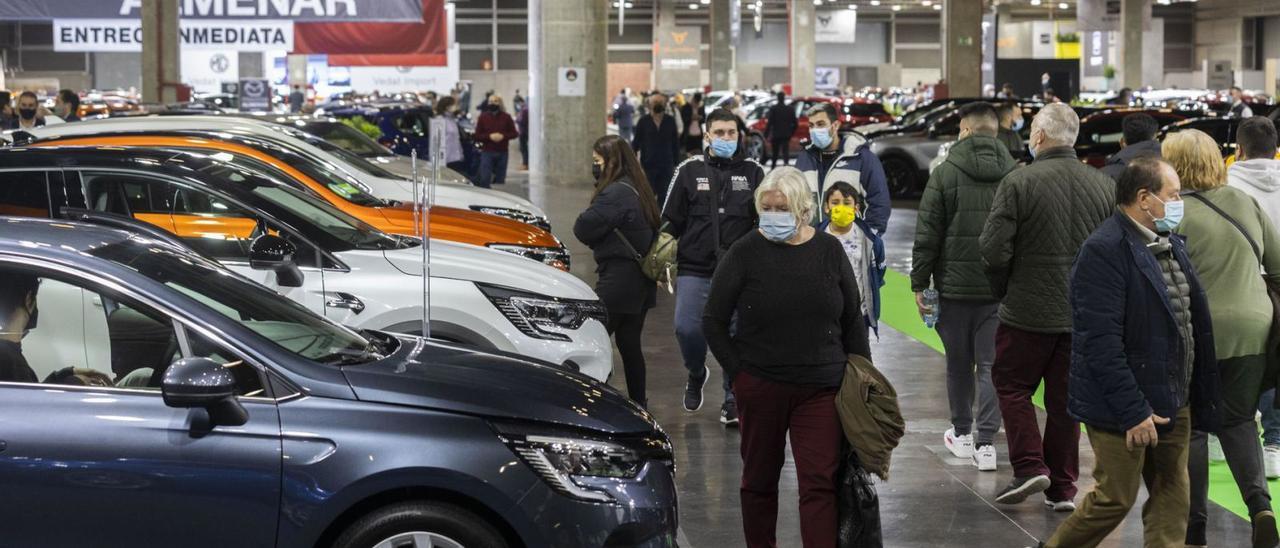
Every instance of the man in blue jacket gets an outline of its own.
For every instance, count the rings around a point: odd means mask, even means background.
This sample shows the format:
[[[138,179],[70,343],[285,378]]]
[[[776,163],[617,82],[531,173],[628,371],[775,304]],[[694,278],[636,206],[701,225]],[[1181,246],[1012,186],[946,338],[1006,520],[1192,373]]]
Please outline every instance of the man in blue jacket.
[[[831,103],[821,102],[810,108],[806,113],[809,124],[810,145],[805,148],[797,159],[796,168],[805,173],[813,196],[816,212],[814,224],[818,225],[826,221],[821,202],[826,188],[836,182],[844,182],[853,186],[866,199],[867,209],[859,214],[870,226],[878,237],[885,233],[891,212],[890,196],[884,171],[879,159],[870,149],[865,139],[855,133],[840,136],[839,131],[841,126],[835,106]]]
[[[1094,475],[1098,485],[1044,546],[1077,548],[1097,546],[1121,523],[1135,503],[1140,484],[1145,483],[1150,497],[1143,511],[1145,546],[1183,546],[1189,507],[1188,453],[1191,428],[1214,431],[1218,420],[1217,367],[1207,296],[1188,257],[1184,238],[1170,233],[1182,219],[1179,176],[1166,161],[1148,156],[1132,160],[1118,181],[1116,197],[1119,210],[1090,236],[1079,253],[1070,278],[1073,333],[1069,385],[1069,414],[1086,425],[1096,459]]]

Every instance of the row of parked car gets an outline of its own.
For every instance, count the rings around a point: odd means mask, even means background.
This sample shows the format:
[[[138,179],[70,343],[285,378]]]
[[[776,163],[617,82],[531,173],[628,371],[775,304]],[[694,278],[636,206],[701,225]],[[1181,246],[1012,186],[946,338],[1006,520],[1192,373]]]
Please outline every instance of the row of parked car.
[[[7,135],[0,162],[0,280],[36,279],[39,283],[19,351],[40,383],[0,377],[0,416],[24,418],[0,430],[0,515],[6,515],[5,538],[16,545],[342,546],[357,547],[674,546],[677,526],[673,454],[667,437],[646,411],[605,384],[613,368],[604,308],[589,286],[567,272],[570,258],[540,209],[523,199],[453,181],[435,185],[425,241],[416,228],[412,166],[363,134],[330,118],[246,116],[148,116],[59,124]],[[424,312],[431,337],[422,339]]]
[[[931,165],[959,135],[959,107],[967,103],[991,99],[987,98],[951,98],[926,103],[886,124],[865,124],[849,129],[869,140],[871,149],[881,159],[891,193],[897,197],[912,197],[922,192],[927,181]],[[1204,130],[1222,142],[1224,158],[1234,152],[1234,128],[1240,120],[1211,109],[1184,110],[1171,108],[1117,107],[1075,107],[1081,118],[1080,129],[1075,147],[1081,160],[1095,167],[1101,167],[1109,156],[1120,150],[1123,118],[1138,111],[1152,116],[1162,128],[1162,134],[1192,128]],[[1031,120],[1043,106],[1041,102],[1021,101],[1020,106],[1025,121],[1019,132],[1024,141],[1029,139]],[[1251,105],[1255,114],[1265,115],[1273,106],[1259,103]]]

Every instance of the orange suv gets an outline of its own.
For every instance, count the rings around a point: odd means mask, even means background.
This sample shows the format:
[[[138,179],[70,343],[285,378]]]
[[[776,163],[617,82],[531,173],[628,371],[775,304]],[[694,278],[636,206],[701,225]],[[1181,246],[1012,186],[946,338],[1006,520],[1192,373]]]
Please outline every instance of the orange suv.
[[[320,197],[343,211],[388,233],[417,237],[412,204],[384,200],[371,195],[359,180],[331,165],[296,153],[274,143],[254,137],[202,131],[198,132],[145,132],[57,138],[31,143],[33,147],[70,146],[98,146],[166,148],[208,152],[212,156],[221,155],[279,179],[285,184],[303,189]],[[520,255],[568,271],[570,265],[569,254],[564,245],[548,231],[532,225],[494,215],[434,205],[430,211],[429,228],[431,238],[487,247]],[[180,227],[175,227],[181,237],[189,229],[198,231],[200,227]],[[244,227],[246,235],[253,227]]]

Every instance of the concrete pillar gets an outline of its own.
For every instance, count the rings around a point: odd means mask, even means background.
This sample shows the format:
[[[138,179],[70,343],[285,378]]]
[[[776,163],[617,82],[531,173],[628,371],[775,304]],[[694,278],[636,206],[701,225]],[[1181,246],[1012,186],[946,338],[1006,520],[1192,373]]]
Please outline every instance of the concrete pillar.
[[[815,8],[812,2],[804,1],[789,2],[790,73],[793,96],[808,96],[815,94],[816,62],[815,21]]]
[[[1120,78],[1122,86],[1136,89],[1143,86],[1143,33],[1144,13],[1150,0],[1121,0],[1121,67]]]
[[[147,103],[171,103],[178,101],[176,84],[181,82],[180,66],[179,31],[179,0],[143,0],[141,17],[143,40],[142,65],[142,102]]]
[[[950,97],[977,97],[981,95],[982,87],[982,23],[984,12],[984,2],[949,1],[944,3],[942,23],[943,45],[943,76],[947,81]]]
[[[530,133],[530,183],[536,188],[547,183],[593,185],[590,168],[592,160],[591,144],[605,134],[607,62],[607,3],[596,0],[529,0]],[[583,80],[582,93],[578,96],[571,85],[561,94],[561,67],[575,67],[578,79]]]
[[[731,41],[731,10],[734,3],[727,0],[719,2],[713,2],[710,6],[710,84],[713,90],[725,90],[733,88],[735,65],[735,58]]]

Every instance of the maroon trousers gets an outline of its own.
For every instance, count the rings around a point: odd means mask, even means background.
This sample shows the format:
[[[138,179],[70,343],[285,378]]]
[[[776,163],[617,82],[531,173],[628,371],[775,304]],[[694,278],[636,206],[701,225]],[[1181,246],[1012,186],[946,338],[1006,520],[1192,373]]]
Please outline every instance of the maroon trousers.
[[[836,389],[784,384],[761,379],[746,373],[739,373],[733,380],[740,420],[741,440],[740,451],[744,466],[740,494],[746,545],[750,548],[775,548],[779,477],[785,461],[785,448],[789,431],[799,488],[799,506],[802,543],[805,548],[835,548],[837,531],[836,484],[843,434],[835,404]]]
[[[992,379],[997,392],[1009,448],[1010,459],[1016,477],[1047,475],[1052,484],[1044,494],[1053,501],[1071,500],[1077,492],[1075,484],[1078,477],[1080,424],[1069,416],[1067,409],[1071,343],[1071,334],[1044,334],[1025,331],[1001,323],[996,332],[996,353],[992,371]],[[1042,380],[1044,384],[1044,401],[1047,417],[1044,434],[1042,439],[1032,397]]]

